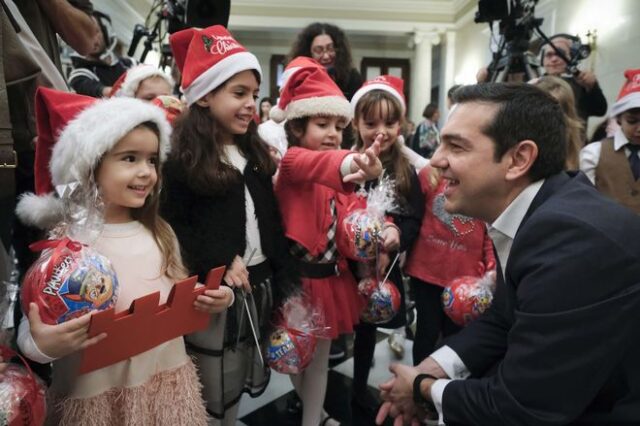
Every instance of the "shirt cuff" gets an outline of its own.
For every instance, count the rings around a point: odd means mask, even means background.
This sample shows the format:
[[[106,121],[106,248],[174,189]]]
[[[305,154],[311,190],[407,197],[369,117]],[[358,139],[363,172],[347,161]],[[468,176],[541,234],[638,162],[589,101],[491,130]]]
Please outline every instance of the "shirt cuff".
[[[223,286],[223,288],[230,290],[231,296],[231,300],[227,307],[232,307],[235,301],[235,293],[232,288],[231,288],[227,286]]]
[[[345,156],[341,164],[340,169],[340,173],[342,177],[344,177],[352,173],[351,168],[351,166],[353,161],[353,157],[358,154],[350,154],[346,156]]]
[[[30,331],[28,320],[26,317],[22,317],[19,327],[17,339],[18,346],[24,355],[31,360],[42,364],[46,364],[55,361],[57,358],[50,357],[42,352],[36,344]]]
[[[464,363],[454,350],[445,345],[430,355],[445,372],[450,379],[465,379],[470,376],[470,372],[467,368]]]
[[[444,425],[443,416],[442,403],[442,399],[445,388],[451,380],[447,379],[439,379],[434,382],[431,387],[430,391],[432,400],[436,409],[438,413],[438,425]]]

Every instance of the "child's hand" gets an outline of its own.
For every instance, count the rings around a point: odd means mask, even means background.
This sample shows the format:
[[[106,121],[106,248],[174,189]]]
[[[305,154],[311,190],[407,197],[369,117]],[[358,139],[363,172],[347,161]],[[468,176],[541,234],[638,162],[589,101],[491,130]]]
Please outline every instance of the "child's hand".
[[[236,255],[230,267],[226,271],[223,279],[228,286],[233,287],[244,288],[244,290],[250,293],[252,289],[249,280],[249,273],[241,257]]]
[[[372,145],[366,149],[364,153],[353,157],[352,168],[351,172],[353,172],[343,177],[343,182],[348,183],[350,182],[361,183],[374,179],[380,176],[382,172],[382,165],[378,157],[380,150],[380,142],[384,136],[378,135]]]
[[[82,316],[60,324],[52,325],[43,323],[40,317],[38,307],[35,303],[30,303],[28,316],[31,334],[38,348],[46,355],[52,358],[61,358],[77,351],[82,350],[97,343],[106,337],[107,333],[102,333],[91,338],[88,337],[88,331],[90,319],[92,313],[90,312]]]
[[[215,313],[219,313],[227,309],[231,302],[233,295],[233,291],[230,287],[222,286],[216,290],[207,290],[194,301],[194,305],[195,309],[201,311],[212,314]]]
[[[400,244],[400,235],[399,231],[397,227],[393,225],[388,225],[384,227],[381,236],[382,242],[384,249],[388,252],[395,251],[399,248]]]

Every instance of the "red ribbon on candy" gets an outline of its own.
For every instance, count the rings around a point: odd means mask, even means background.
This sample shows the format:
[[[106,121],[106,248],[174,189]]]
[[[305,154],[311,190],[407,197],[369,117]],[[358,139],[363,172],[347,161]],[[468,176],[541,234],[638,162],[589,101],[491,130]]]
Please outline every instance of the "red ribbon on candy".
[[[84,245],[67,237],[61,239],[51,240],[40,240],[29,245],[30,250],[37,252],[53,248],[54,250],[49,261],[47,266],[46,277],[51,277],[54,268],[62,254],[63,249],[67,248],[72,251],[77,252],[81,250]]]

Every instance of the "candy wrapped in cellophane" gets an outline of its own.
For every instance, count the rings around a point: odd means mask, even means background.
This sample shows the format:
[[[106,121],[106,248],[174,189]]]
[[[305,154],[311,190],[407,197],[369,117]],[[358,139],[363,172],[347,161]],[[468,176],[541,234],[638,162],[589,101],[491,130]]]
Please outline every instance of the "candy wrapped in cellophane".
[[[110,261],[93,249],[91,245],[100,234],[103,224],[103,216],[99,199],[94,189],[87,192],[74,183],[58,189],[64,204],[64,214],[65,220],[52,231],[48,240],[38,241],[30,246],[33,251],[40,251],[41,255],[27,271],[21,290],[22,310],[27,313],[32,302],[38,305],[40,316],[43,322],[49,324],[58,324],[80,316],[94,310],[102,310],[114,307],[117,300],[118,280]]]
[[[317,338],[329,338],[328,330],[325,326],[325,320],[321,310],[314,306],[303,296],[295,296],[288,299],[281,309],[281,321],[269,337],[265,355],[268,365],[276,371],[285,374],[299,374],[308,366],[312,359],[315,351]]]
[[[16,364],[7,364],[0,373],[0,425],[15,426],[39,426],[44,423],[46,411],[45,385],[29,368],[25,361],[23,366]],[[6,361],[16,355],[14,351],[4,346],[0,346],[0,356]]]
[[[395,181],[387,177],[383,177],[375,188],[371,188],[368,192],[364,191],[358,195],[362,200],[362,208],[356,208],[347,214],[343,220],[337,232],[336,239],[339,250],[347,258],[358,261],[367,261],[376,259],[385,220],[385,213],[397,209],[395,194]]]
[[[466,276],[459,277],[455,279],[444,289],[441,297],[444,311],[454,323],[460,326],[465,326],[480,316],[492,303],[495,286],[495,270],[491,270],[480,277]]]

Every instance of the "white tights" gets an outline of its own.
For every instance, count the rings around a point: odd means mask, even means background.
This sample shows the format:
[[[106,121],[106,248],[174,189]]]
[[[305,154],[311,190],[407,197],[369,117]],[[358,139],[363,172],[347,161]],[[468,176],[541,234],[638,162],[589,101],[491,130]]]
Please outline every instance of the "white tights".
[[[295,389],[302,402],[303,411],[302,422],[301,426],[318,426],[322,418],[324,402],[327,384],[329,352],[330,352],[331,340],[318,339],[316,349],[312,361],[303,372],[297,375],[289,375]]]

